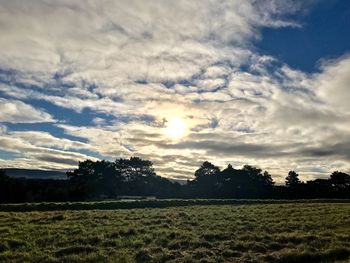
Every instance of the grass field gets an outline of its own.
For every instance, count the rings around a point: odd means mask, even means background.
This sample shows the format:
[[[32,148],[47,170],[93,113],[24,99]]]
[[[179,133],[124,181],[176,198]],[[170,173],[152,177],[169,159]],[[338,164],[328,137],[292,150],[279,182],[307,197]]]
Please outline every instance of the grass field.
[[[292,203],[215,205],[204,205],[177,207],[107,210],[13,212],[0,212],[0,262],[288,262],[349,262],[350,256],[350,203],[299,203]]]

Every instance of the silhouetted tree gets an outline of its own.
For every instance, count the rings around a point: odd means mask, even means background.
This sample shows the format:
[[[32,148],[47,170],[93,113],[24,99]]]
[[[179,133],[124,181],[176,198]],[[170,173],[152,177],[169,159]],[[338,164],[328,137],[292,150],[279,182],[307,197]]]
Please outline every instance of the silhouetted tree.
[[[244,173],[242,170],[237,170],[233,168],[231,164],[227,164],[229,165],[221,172],[219,180],[220,184],[220,196],[226,198],[238,198],[239,196],[243,196],[247,193],[246,192],[245,186],[249,183],[249,179]]]
[[[336,171],[332,173],[330,177],[330,183],[332,187],[333,195],[333,197],[350,198],[350,175],[342,172]]]
[[[245,165],[242,170],[248,177],[249,178],[249,182],[246,188],[247,193],[248,191],[247,197],[254,198],[262,198],[270,196],[274,183],[271,176],[267,171],[263,172],[260,168],[252,167],[254,166]]]
[[[270,174],[252,166],[245,165],[242,169],[234,169],[230,163],[225,169],[220,172],[219,168],[208,162],[204,162],[201,166],[195,173],[195,179],[188,183],[193,187],[189,190],[192,190],[195,196],[205,197],[228,198],[260,198],[268,196],[272,194],[273,181]]]
[[[220,170],[218,167],[207,161],[204,161],[200,168],[195,171],[195,175],[196,179],[204,178],[206,176],[215,176],[219,174]]]
[[[8,177],[3,169],[0,169],[0,201],[4,202],[8,201],[9,197],[9,188],[10,178]]]
[[[314,179],[316,180],[311,180],[306,183],[304,190],[302,193],[302,197],[305,198],[331,198],[332,196],[332,190],[331,186],[330,181],[329,179]],[[296,192],[291,189],[292,191],[289,192],[289,198],[300,198]]]
[[[0,170],[0,183],[2,183],[8,180],[9,178],[6,174],[5,170],[1,169]]]
[[[279,198],[350,198],[350,175],[339,171],[333,172],[328,179],[317,179],[308,181],[304,183],[300,182],[298,174],[292,170],[288,173],[285,186],[275,186],[270,174],[254,166],[246,165],[241,169],[236,169],[230,164],[222,171],[212,163],[206,161],[195,171],[193,180],[188,180],[187,184],[183,186],[168,179],[156,175],[151,161],[135,157],[127,159],[118,159],[113,162],[104,160],[100,161],[87,160],[79,163],[77,169],[67,172],[68,180],[13,178],[6,176],[5,171],[0,169],[0,202],[18,202],[65,201],[84,200],[102,198],[115,198],[121,195],[155,196],[159,198]]]
[[[148,160],[144,160],[138,157],[132,157],[129,159],[116,159],[115,164],[116,170],[120,173],[124,181],[122,194],[127,195],[149,195],[153,193],[151,184],[155,181],[156,174],[153,167],[153,163]]]
[[[122,178],[120,171],[116,169],[115,163],[103,160],[104,161],[97,161],[88,160],[78,163],[78,168],[73,171],[66,173],[71,183],[72,187],[72,195],[78,198],[95,198],[105,196],[109,198],[116,197],[121,188]]]
[[[195,178],[194,180],[190,182],[190,190],[195,197],[203,197],[210,198],[215,197],[218,186],[218,176],[220,172],[220,170],[218,167],[207,161],[204,161],[198,170],[195,171]]]
[[[289,171],[288,176],[285,178],[286,182],[285,180],[285,185],[289,187],[294,187],[302,183],[301,182],[299,179],[299,175],[294,171]]]
[[[342,172],[336,171],[331,174],[330,179],[332,185],[335,186],[343,188],[349,187],[350,185],[350,175],[347,174]]]
[[[156,175],[154,171],[153,164],[152,162],[148,160],[144,160],[138,157],[132,157],[129,159],[117,159],[115,162],[116,169],[120,172],[120,174],[124,177],[125,181],[133,181],[143,177],[155,176]]]
[[[129,159],[118,159],[114,162],[106,161],[94,161],[88,160],[79,163],[78,169],[67,173],[70,183],[72,196],[79,199],[104,198],[114,198],[120,195],[154,195],[160,197],[177,197],[181,186],[177,183],[170,182],[169,180],[156,175],[151,161],[142,159],[137,157],[132,157]]]

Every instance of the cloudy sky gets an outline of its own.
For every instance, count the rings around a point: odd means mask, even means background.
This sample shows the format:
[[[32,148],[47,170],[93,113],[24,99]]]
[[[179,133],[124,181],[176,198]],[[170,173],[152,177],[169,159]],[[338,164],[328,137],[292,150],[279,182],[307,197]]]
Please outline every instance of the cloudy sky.
[[[235,168],[247,163],[268,170],[277,182],[282,181],[290,169],[298,171],[303,180],[326,177],[334,170],[350,171],[350,2],[346,0],[219,0],[130,0],[104,1],[36,0],[30,1],[0,0],[0,167],[52,169],[73,169],[81,159],[113,159],[121,157],[139,156],[153,161],[158,175],[174,178],[189,178],[202,161],[209,160],[223,168],[230,162]]]

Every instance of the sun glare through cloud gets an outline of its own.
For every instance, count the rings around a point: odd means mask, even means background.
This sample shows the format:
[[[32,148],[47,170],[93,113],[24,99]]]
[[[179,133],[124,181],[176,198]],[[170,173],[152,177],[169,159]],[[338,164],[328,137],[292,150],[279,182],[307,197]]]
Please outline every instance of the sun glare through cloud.
[[[181,139],[185,134],[187,129],[187,125],[183,119],[179,117],[173,117],[166,123],[165,132],[165,133],[170,139],[177,140]]]

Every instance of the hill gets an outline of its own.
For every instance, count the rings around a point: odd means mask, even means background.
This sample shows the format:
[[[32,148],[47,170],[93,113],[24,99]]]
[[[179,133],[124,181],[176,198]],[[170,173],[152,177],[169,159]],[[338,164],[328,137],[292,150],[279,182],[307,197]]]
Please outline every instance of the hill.
[[[5,168],[4,170],[8,176],[16,178],[40,179],[56,179],[63,180],[67,179],[66,173],[63,171],[49,170],[31,169],[11,168]]]

